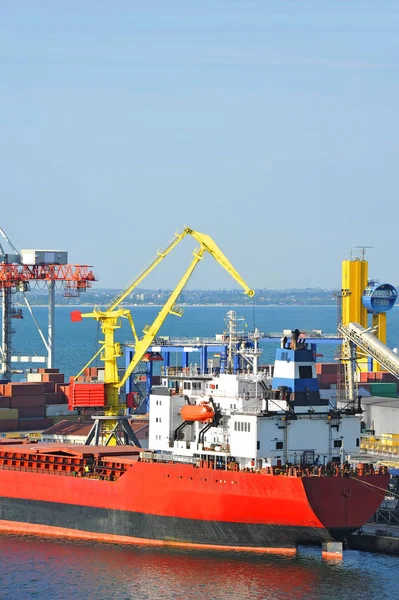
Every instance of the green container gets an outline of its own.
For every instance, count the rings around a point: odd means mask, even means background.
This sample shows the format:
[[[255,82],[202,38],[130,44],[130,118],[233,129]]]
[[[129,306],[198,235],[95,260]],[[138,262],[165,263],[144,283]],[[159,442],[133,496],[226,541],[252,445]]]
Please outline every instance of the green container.
[[[382,382],[380,383],[370,383],[370,392],[372,396],[379,396],[383,397],[396,398],[398,397],[397,384],[395,383],[386,383]]]

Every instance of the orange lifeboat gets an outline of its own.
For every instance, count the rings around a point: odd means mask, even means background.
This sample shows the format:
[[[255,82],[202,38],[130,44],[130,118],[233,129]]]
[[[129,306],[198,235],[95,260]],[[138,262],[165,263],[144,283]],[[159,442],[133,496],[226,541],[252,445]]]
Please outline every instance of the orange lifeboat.
[[[214,410],[211,405],[204,403],[199,404],[201,405],[186,405],[181,408],[180,413],[184,421],[197,421],[204,422],[211,421],[215,415]]]

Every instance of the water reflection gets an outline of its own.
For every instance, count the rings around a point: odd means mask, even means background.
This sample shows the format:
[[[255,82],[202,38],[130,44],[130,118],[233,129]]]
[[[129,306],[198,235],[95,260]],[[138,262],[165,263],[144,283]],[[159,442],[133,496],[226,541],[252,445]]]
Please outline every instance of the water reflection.
[[[138,548],[81,542],[64,542],[40,538],[5,535],[0,537],[1,578],[3,582],[3,600],[37,598],[44,600],[89,599],[104,600],[226,600],[297,600],[326,598],[333,600],[347,597],[353,600],[395,597],[396,590],[391,575],[397,567],[396,558],[346,551],[343,563],[329,563],[321,560],[319,549],[301,549],[298,557],[285,557],[236,553],[197,552],[166,549]]]

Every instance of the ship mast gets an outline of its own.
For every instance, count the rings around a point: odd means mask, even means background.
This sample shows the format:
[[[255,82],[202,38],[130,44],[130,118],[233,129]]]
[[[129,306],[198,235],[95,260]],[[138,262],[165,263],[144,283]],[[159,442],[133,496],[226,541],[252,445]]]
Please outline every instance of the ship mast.
[[[256,327],[253,334],[248,335],[245,330],[246,324],[244,317],[237,317],[236,312],[232,310],[227,312],[225,319],[226,321],[226,329],[228,332],[228,346],[227,369],[227,373],[234,373],[235,369],[234,360],[234,355],[240,355],[250,365],[253,375],[258,375],[258,358],[262,353],[259,347],[259,339],[263,336]],[[247,339],[252,339],[254,343],[253,347],[249,347],[246,343]],[[237,324],[240,320],[243,325],[240,329]],[[241,342],[240,348],[237,346]]]

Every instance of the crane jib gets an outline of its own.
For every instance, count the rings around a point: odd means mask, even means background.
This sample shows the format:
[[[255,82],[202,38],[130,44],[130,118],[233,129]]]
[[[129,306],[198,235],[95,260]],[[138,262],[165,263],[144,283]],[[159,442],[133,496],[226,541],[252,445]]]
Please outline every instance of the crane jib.
[[[100,322],[104,336],[100,349],[74,379],[77,379],[99,354],[104,362],[104,382],[106,389],[106,396],[107,408],[115,411],[119,404],[118,391],[125,383],[134,370],[141,361],[158,333],[168,314],[175,314],[181,317],[182,311],[175,304],[178,297],[186,285],[200,260],[207,251],[243,289],[246,295],[253,297],[255,293],[246,283],[222,251],[210,236],[186,227],[181,233],[176,234],[174,238],[164,250],[158,252],[156,257],[134,280],[126,289],[120,292],[104,310],[95,309],[89,313],[71,312],[71,319],[75,322],[81,321],[83,317],[92,318]],[[187,235],[191,235],[200,245],[199,249],[194,250],[192,261],[152,324],[145,331],[143,337],[139,338],[130,311],[119,306],[132,292],[156,267]],[[120,379],[118,371],[117,358],[120,354],[120,345],[115,340],[114,334],[116,328],[120,327],[120,318],[125,318],[129,321],[135,340],[134,346],[135,350],[131,361]]]

